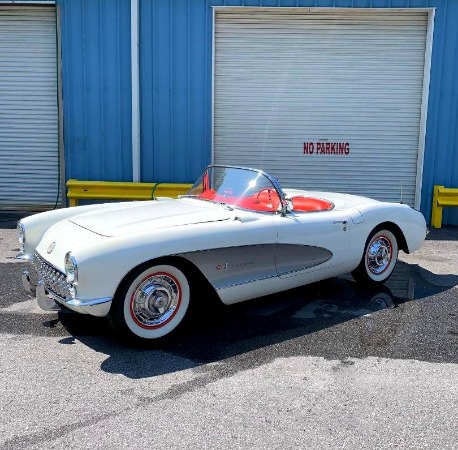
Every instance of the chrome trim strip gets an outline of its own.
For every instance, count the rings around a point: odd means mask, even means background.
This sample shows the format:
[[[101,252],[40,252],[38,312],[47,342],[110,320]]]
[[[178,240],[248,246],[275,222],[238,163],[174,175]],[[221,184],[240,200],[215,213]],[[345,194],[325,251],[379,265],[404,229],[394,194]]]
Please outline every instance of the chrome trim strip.
[[[105,298],[93,299],[78,299],[78,298],[70,300],[65,302],[65,304],[75,306],[87,307],[94,306],[107,303],[112,301],[112,297],[103,297]]]
[[[282,272],[278,275],[284,276],[289,275],[293,275],[291,274],[302,272],[305,270],[307,270],[318,266],[324,263],[319,263],[312,265],[297,269],[291,270],[286,272]]]
[[[217,291],[238,286],[240,286],[254,282],[262,281],[274,278],[278,278],[277,274],[272,276],[260,277],[261,278],[252,279],[241,282],[226,285],[215,288],[216,292]]]
[[[50,301],[54,301],[57,305],[61,304],[79,313],[85,314],[89,314],[93,316],[99,317],[103,317],[107,315],[111,307],[112,297],[107,297],[95,299],[72,299],[66,300],[62,298],[51,292],[46,292],[46,298]],[[38,295],[37,298],[38,301]]]
[[[107,297],[92,299],[81,299],[77,298],[73,299],[66,299],[61,297],[53,292],[47,291],[49,296],[50,296],[57,301],[65,305],[69,305],[79,307],[87,307],[94,306],[110,302],[112,301],[112,297]]]

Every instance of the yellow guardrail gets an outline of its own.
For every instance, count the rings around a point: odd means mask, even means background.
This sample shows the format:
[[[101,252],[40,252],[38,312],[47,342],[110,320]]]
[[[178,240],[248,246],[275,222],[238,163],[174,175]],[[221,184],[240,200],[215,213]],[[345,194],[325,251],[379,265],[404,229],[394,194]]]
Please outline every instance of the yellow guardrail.
[[[431,225],[435,228],[441,228],[442,224],[442,217],[443,207],[458,206],[458,189],[450,188],[446,188],[443,186],[434,185],[432,208]]]
[[[67,197],[69,201],[69,206],[77,206],[80,200],[86,199],[93,200],[108,200],[112,199],[125,200],[150,200],[159,197],[170,197],[175,198],[187,192],[192,186],[192,184],[178,183],[147,183],[125,182],[93,181],[84,181],[73,179],[67,180]]]

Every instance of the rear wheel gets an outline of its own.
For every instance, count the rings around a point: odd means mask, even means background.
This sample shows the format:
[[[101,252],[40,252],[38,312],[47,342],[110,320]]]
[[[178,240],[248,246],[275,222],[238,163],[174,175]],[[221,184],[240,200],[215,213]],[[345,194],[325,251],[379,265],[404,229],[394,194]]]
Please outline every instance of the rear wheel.
[[[190,285],[185,273],[180,269],[172,265],[164,264],[157,264],[135,270],[124,282],[116,296],[109,314],[109,321],[115,329],[141,339],[152,340],[164,337],[176,329],[183,321],[187,313],[190,301]]]
[[[390,231],[386,229],[379,229],[373,231],[367,240],[363,255],[360,264],[352,273],[353,278],[357,281],[367,283],[382,283],[386,281],[392,273],[395,267],[398,257],[398,243],[394,234]]]

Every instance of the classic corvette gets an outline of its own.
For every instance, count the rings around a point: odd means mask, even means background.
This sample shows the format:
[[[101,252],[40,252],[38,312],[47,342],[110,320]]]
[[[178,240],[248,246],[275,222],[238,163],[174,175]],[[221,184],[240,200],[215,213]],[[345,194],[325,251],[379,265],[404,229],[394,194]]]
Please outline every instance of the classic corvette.
[[[206,286],[226,305],[277,292],[350,272],[357,281],[368,283],[384,283],[393,272],[400,249],[409,253],[417,250],[426,236],[426,223],[421,213],[404,204],[382,202],[348,194],[282,189],[277,179],[262,171],[248,168],[212,165],[208,167],[186,195],[173,199],[100,204],[53,210],[28,217],[17,223],[21,250],[18,258],[31,261],[31,270],[23,273],[23,283],[26,291],[35,294],[42,309],[54,309],[60,305],[80,313],[107,317],[115,329],[133,337],[152,340],[164,337],[176,329],[189,314],[191,307],[202,302]]]

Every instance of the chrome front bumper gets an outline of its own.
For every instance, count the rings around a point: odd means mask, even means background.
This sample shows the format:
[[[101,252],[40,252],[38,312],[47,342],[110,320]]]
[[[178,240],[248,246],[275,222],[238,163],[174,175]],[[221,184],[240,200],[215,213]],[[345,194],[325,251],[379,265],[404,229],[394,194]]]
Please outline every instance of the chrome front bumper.
[[[70,309],[83,314],[88,314],[99,317],[103,317],[107,315],[111,306],[112,298],[110,297],[95,299],[64,299],[46,290],[44,282],[40,279],[36,285],[31,281],[30,271],[24,270],[22,277],[22,283],[25,291],[32,296],[36,296],[38,305],[45,311],[57,311],[61,310],[59,305],[63,305]]]

